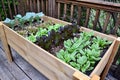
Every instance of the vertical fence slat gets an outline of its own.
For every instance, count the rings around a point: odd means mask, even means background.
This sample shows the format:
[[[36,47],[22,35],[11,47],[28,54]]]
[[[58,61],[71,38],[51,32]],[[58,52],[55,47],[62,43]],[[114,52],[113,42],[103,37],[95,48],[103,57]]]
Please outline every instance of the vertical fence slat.
[[[58,20],[60,17],[60,3],[58,3]]]
[[[113,35],[114,33],[115,35],[120,24],[120,14],[118,14],[118,17],[114,27]]]
[[[33,5],[34,9],[33,7],[35,13],[36,11],[36,0],[33,0]]]
[[[13,18],[12,14],[11,5],[10,7],[10,2],[11,1],[7,0],[8,4],[8,8],[10,16],[10,18]]]
[[[110,17],[110,13],[108,11],[107,13],[104,25],[103,26],[103,32],[102,30],[103,34],[106,30],[109,22]]]
[[[2,21],[2,18],[0,13],[0,21]]]
[[[37,0],[37,11],[40,12],[40,4],[39,0]]]
[[[4,1],[2,0],[2,4],[4,13],[5,13],[5,17],[7,17],[7,15],[5,7]]]
[[[46,0],[46,15],[48,15],[48,0]]]
[[[71,10],[70,15],[71,13],[71,19],[73,17],[74,5],[71,5],[71,9],[70,12]]]
[[[67,4],[64,4],[64,13],[66,16],[67,8]]]
[[[27,11],[26,9],[27,13],[30,9],[29,4],[29,0],[26,0]]]
[[[42,13],[43,11],[45,14],[45,10],[43,9],[45,9],[44,4],[44,0],[41,0],[42,9]]]
[[[81,13],[82,15],[81,10],[81,6],[78,6],[78,17],[77,21],[78,25],[80,25]]]
[[[15,0],[13,0],[14,10],[15,16],[17,13],[16,4]]]
[[[97,23],[99,19],[100,12],[101,11],[97,9],[96,12],[95,20],[94,20],[93,24],[93,28],[95,31],[97,27]]]
[[[67,4],[64,4],[64,9],[63,20],[65,20],[67,11]]]
[[[32,6],[32,0],[29,0],[30,3],[29,8],[30,6],[30,11],[33,11]]]
[[[91,8],[87,8],[86,14],[86,18],[85,22],[84,27],[88,27],[89,18],[90,16],[90,12]]]

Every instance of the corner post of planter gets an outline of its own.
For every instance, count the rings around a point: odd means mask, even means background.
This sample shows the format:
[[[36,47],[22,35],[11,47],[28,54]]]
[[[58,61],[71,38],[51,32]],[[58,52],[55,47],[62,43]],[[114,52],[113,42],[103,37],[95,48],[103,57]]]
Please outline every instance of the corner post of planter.
[[[10,47],[8,44],[5,32],[3,23],[0,22],[0,36],[2,44],[3,47],[7,57],[8,61],[11,62],[13,61],[11,52]]]
[[[115,40],[115,44],[114,44],[112,52],[109,58],[108,63],[107,63],[105,68],[102,74],[101,75],[101,80],[104,80],[113,62],[119,47],[120,43],[120,37],[119,37]]]

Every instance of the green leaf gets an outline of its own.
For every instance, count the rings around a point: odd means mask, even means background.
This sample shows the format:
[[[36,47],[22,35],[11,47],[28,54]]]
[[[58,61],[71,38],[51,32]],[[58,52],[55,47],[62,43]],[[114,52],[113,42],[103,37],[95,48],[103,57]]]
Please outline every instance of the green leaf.
[[[83,57],[79,57],[77,60],[77,64],[78,63],[81,65],[85,64],[87,60],[87,57],[85,56],[81,56]]]
[[[64,47],[68,49],[69,48],[72,46],[72,42],[69,38],[67,41],[64,41]]]
[[[32,42],[36,42],[36,37],[32,34],[28,37],[26,38]]]
[[[84,66],[82,66],[81,70],[84,74],[90,66],[90,61],[87,61],[86,65],[85,63]]]
[[[75,56],[77,53],[75,50],[72,54],[71,52],[71,60],[76,61]]]
[[[66,63],[69,63],[71,61],[71,57],[70,54],[66,53],[65,55],[64,53],[64,58]]]
[[[57,57],[65,62],[64,55],[64,50],[62,49],[57,53],[56,54]]]
[[[98,61],[102,58],[99,57],[91,56],[92,59],[96,61]]]
[[[70,62],[70,65],[75,68],[79,70],[80,70],[80,67],[82,67],[78,64],[74,62]]]

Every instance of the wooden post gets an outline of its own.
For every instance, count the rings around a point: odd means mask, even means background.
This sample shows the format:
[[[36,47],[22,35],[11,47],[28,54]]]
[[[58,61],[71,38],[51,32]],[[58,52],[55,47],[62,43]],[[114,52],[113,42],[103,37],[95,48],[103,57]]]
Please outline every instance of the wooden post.
[[[0,36],[4,50],[5,52],[9,62],[12,62],[12,57],[10,48],[7,41],[5,33],[3,24],[1,22],[0,24]]]
[[[111,66],[113,61],[114,61],[115,56],[118,50],[120,42],[120,37],[118,37],[113,48],[111,55],[105,68],[101,76],[101,80],[104,80]]]

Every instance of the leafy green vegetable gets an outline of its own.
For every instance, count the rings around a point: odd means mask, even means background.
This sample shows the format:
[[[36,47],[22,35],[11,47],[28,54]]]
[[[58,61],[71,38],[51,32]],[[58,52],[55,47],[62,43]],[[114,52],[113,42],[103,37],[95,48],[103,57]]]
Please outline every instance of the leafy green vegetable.
[[[32,42],[36,42],[36,37],[32,34],[28,37],[26,38]]]
[[[90,70],[94,69],[94,67],[96,63],[96,61],[99,61],[101,59],[100,54],[102,51],[101,49],[105,48],[105,46],[110,44],[112,43],[106,40],[107,39],[103,39],[100,37],[95,37],[93,32],[82,32],[81,34],[80,32],[80,36],[79,38],[75,37],[73,39],[69,39],[65,41],[64,42],[64,51],[63,49],[61,50],[57,53],[57,57],[64,61],[65,62],[69,64],[73,67],[83,72],[84,73],[86,73],[86,71],[90,71]],[[67,32],[67,27],[65,28],[66,30]]]

